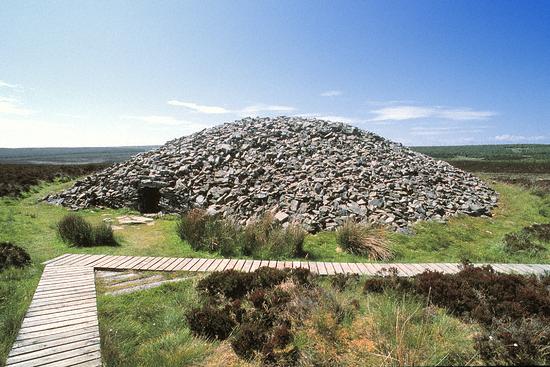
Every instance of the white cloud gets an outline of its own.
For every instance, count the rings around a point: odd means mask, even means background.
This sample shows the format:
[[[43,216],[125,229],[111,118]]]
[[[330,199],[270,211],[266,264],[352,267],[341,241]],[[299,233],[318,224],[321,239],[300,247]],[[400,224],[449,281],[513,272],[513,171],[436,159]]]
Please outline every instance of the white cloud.
[[[236,110],[235,112],[242,115],[248,115],[257,114],[261,112],[291,112],[295,110],[295,108],[290,106],[278,105],[265,105],[262,104],[258,105],[253,105],[245,107],[240,110]]]
[[[436,106],[434,107],[427,107],[407,105],[401,106],[387,107],[371,111],[375,116],[368,121],[399,121],[423,118],[434,118],[452,120],[485,120],[497,114],[492,111],[481,111],[473,110],[469,108],[453,109]]]
[[[247,115],[255,115],[262,112],[287,112],[294,111],[295,107],[280,105],[273,105],[259,104],[247,106],[241,109],[235,109],[231,110],[220,106],[211,106],[203,105],[192,102],[186,102],[175,100],[170,100],[166,103],[173,106],[184,107],[198,113],[207,114],[234,114],[246,116]]]
[[[22,107],[19,100],[15,98],[0,97],[0,114],[16,115],[21,116],[26,116],[30,115],[35,111]]]
[[[339,90],[328,90],[321,93],[320,96],[325,97],[332,97],[339,96],[343,94],[343,92]]]
[[[184,102],[176,100],[171,100],[167,102],[169,105],[176,106],[185,107],[192,110],[196,112],[207,114],[219,114],[230,113],[231,111],[219,106],[212,106],[202,105],[191,102]]]
[[[8,83],[2,80],[0,80],[0,88],[20,89],[22,89],[22,86],[18,85],[19,84],[14,84]]]
[[[294,116],[298,117],[309,118],[314,118],[336,122],[342,122],[348,124],[358,124],[365,121],[357,118],[343,116],[339,115],[333,115],[317,113],[306,113],[304,114],[299,114]]]
[[[504,142],[530,141],[537,141],[545,139],[546,137],[541,135],[535,136],[511,135],[513,134],[504,134],[502,135],[498,135],[493,138],[497,141]]]

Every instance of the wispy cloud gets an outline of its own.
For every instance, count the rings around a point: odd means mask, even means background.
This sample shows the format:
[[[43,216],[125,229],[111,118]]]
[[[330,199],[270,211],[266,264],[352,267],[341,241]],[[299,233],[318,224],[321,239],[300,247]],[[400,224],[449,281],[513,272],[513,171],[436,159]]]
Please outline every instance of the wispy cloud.
[[[471,128],[465,128],[461,125],[459,126],[433,127],[427,127],[419,126],[410,128],[410,134],[416,136],[430,136],[445,135],[472,134],[479,134],[484,132],[487,127],[485,126],[478,126]]]
[[[26,116],[31,115],[34,111],[23,107],[20,102],[17,98],[3,97],[0,96],[0,114],[4,114],[22,116]]]
[[[320,96],[325,97],[333,97],[342,95],[344,93],[340,90],[328,90],[321,93]]]
[[[183,120],[179,120],[172,116],[160,115],[149,115],[143,116],[125,115],[120,117],[121,119],[130,120],[136,120],[144,122],[151,124],[160,125],[194,125],[192,124],[200,125],[197,123]]]
[[[295,111],[295,107],[280,105],[266,105],[261,104],[257,105],[253,105],[245,107],[240,110],[236,110],[235,112],[242,115],[257,114],[261,112],[290,112]]]
[[[547,137],[542,135],[532,136],[515,135],[509,134],[504,134],[502,135],[498,135],[494,137],[495,140],[501,142],[513,142],[536,141],[543,140]]]
[[[423,118],[431,118],[451,120],[485,120],[496,115],[496,112],[490,111],[474,110],[470,108],[448,108],[436,106],[433,107],[406,105],[399,106],[387,107],[370,111],[375,116],[368,120],[371,121],[399,121]]]
[[[167,103],[172,106],[184,107],[198,113],[207,114],[227,114],[248,115],[252,115],[264,112],[290,112],[295,110],[295,108],[290,106],[261,104],[252,105],[239,109],[229,109],[219,106],[215,106],[203,105],[192,102],[187,102],[175,100],[169,100]]]
[[[339,115],[334,115],[319,113],[305,113],[303,114],[294,115],[297,117],[311,118],[315,118],[335,122],[342,122],[348,124],[353,124],[351,125],[358,124],[365,121],[357,118]]]
[[[184,102],[176,100],[171,100],[167,102],[169,105],[183,107],[190,109],[196,112],[207,114],[222,114],[232,112],[222,107],[218,106],[214,106],[202,105],[196,103],[190,102]]]
[[[0,80],[0,88],[18,89],[22,89],[22,87],[21,85],[9,83],[2,80]]]

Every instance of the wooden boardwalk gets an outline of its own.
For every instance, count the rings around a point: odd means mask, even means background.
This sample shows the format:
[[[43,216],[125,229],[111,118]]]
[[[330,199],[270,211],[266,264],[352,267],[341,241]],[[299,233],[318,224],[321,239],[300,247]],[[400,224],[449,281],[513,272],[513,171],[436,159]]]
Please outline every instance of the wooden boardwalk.
[[[323,275],[346,274],[375,275],[383,269],[395,268],[400,276],[413,276],[428,270],[450,273],[458,272],[460,264],[456,263],[348,263],[329,262],[295,261],[254,260],[232,259],[181,258],[167,257],[147,257],[125,256],[95,255],[66,254],[46,262],[51,266],[59,266],[90,267],[107,270],[133,270],[211,272],[231,269],[240,271],[249,272],[264,266],[276,268],[305,268],[314,273]],[[509,273],[513,272],[521,274],[541,274],[550,270],[550,264],[490,264],[496,271]]]
[[[8,356],[6,366],[12,367],[21,366],[101,366],[100,343],[96,301],[94,267],[72,266],[46,266],[11,351]]]
[[[395,268],[399,276],[413,276],[428,270],[450,273],[459,272],[459,263],[417,263],[413,264],[397,263],[353,263],[227,259],[153,257],[71,254],[66,254],[45,262],[46,266],[6,363],[8,367],[33,366],[62,367],[75,366],[101,367],[99,327],[97,312],[94,269],[121,271],[126,270],[211,272],[231,269],[246,272],[250,272],[260,267],[285,268],[305,268],[314,273],[322,275],[345,274],[375,275],[385,269]],[[550,271],[550,264],[489,264],[498,272],[526,274],[542,274]]]

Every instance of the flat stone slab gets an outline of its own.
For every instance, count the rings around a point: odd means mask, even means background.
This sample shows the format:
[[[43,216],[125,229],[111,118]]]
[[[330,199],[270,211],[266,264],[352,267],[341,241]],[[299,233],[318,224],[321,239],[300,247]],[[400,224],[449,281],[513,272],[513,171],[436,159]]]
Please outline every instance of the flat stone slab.
[[[154,222],[154,219],[149,217],[133,215],[128,215],[126,216],[121,216],[117,217],[118,224],[123,225],[129,225],[148,224]]]

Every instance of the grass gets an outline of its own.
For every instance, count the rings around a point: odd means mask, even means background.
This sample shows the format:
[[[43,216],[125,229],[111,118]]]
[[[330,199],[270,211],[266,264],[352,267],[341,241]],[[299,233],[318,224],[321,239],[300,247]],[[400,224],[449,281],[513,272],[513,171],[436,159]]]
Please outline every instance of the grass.
[[[154,225],[129,226],[115,232],[120,247],[102,246],[87,248],[70,248],[56,235],[56,223],[70,211],[64,208],[43,203],[40,199],[48,194],[71,186],[71,182],[61,183],[57,182],[37,186],[20,198],[0,198],[0,242],[7,241],[26,248],[34,264],[22,270],[9,270],[0,273],[0,361],[5,360],[43,269],[42,262],[65,253],[103,254],[147,256],[202,257],[219,257],[219,255],[206,252],[193,251],[189,245],[178,238],[175,230],[177,218],[168,216],[155,221]],[[444,224],[429,222],[420,223],[412,227],[417,235],[390,234],[388,239],[395,254],[394,262],[457,262],[464,258],[479,262],[507,262],[550,263],[550,252],[548,248],[537,256],[528,254],[509,254],[505,252],[502,242],[504,235],[535,223],[546,223],[550,221],[550,197],[548,193],[535,195],[527,189],[509,184],[493,183],[493,187],[500,193],[500,200],[492,218],[457,217]],[[327,261],[369,261],[364,257],[355,256],[339,249],[333,232],[323,232],[305,237],[304,249],[310,260]],[[81,210],[79,213],[92,223],[99,223],[106,217],[114,217],[133,212],[123,209]]]
[[[476,325],[468,325],[448,315],[441,309],[425,305],[416,297],[398,295],[393,293],[364,295],[361,291],[362,280],[342,291],[332,290],[327,279],[319,283],[330,295],[327,302],[322,301],[316,305],[303,324],[296,324],[294,345],[301,351],[304,366],[315,365],[322,366],[367,365],[393,366],[416,365],[469,365],[478,361],[472,336],[478,329]],[[258,365],[257,361],[249,363],[239,360],[226,342],[208,341],[191,335],[184,314],[200,302],[195,288],[197,278],[128,295],[114,296],[100,295],[98,299],[103,358],[107,366],[187,366],[191,365],[212,366],[243,366]],[[349,305],[351,299],[359,303],[357,308],[349,312],[349,316],[339,321],[335,317],[336,303],[344,308]]]
[[[196,365],[214,351],[217,345],[192,336],[185,320],[185,312],[198,302],[197,295],[194,289],[194,280],[190,279],[180,282],[168,284],[150,290],[119,296],[99,295],[98,300],[102,356],[108,366],[173,366]]]

